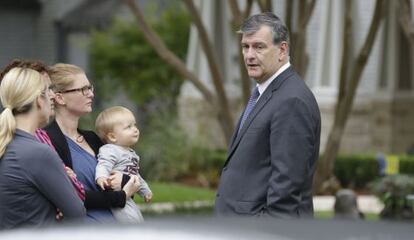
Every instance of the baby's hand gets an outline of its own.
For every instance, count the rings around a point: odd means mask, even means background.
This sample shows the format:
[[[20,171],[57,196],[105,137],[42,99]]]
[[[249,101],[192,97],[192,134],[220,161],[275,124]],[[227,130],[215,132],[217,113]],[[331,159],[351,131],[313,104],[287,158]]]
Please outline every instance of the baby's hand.
[[[104,190],[111,185],[108,182],[107,178],[103,177],[99,177],[96,181],[97,182],[97,186],[98,184],[102,190]]]
[[[151,201],[152,200],[152,196],[153,196],[152,192],[149,193],[144,196],[144,201],[147,203]]]

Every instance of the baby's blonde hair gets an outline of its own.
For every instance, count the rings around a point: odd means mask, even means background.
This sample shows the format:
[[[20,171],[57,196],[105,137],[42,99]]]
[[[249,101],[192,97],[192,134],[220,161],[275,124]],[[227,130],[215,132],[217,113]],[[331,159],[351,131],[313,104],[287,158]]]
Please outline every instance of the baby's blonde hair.
[[[131,114],[133,117],[133,113],[128,109],[124,107],[120,106],[115,106],[108,108],[101,112],[97,117],[95,124],[96,131],[99,137],[105,142],[107,142],[106,135],[114,130],[115,125],[120,123],[121,118],[122,120],[126,113],[127,114]]]

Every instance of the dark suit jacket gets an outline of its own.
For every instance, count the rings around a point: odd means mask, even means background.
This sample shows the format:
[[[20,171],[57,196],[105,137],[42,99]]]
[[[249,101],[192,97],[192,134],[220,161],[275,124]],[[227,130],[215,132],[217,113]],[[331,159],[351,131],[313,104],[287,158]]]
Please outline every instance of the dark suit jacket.
[[[281,217],[285,216],[294,217],[313,216],[312,191],[312,181],[319,152],[321,122],[319,109],[313,94],[291,66],[278,76],[261,95],[258,101],[238,134],[236,129],[229,148],[228,157],[222,170],[215,206],[215,212],[220,215],[267,215]]]
[[[125,192],[121,191],[107,191],[103,192],[97,191],[85,191],[85,202],[84,204],[87,209],[92,208],[114,208],[118,207],[123,208],[126,202],[126,197]],[[47,132],[58,154],[61,158],[65,164],[67,166],[73,169],[72,163],[72,159],[69,148],[68,144],[64,135],[56,121],[52,121],[44,130]],[[95,156],[99,151],[99,149],[103,144],[99,137],[92,131],[89,131],[78,129],[95,153]],[[123,185],[126,183],[129,178],[128,176],[124,176]]]

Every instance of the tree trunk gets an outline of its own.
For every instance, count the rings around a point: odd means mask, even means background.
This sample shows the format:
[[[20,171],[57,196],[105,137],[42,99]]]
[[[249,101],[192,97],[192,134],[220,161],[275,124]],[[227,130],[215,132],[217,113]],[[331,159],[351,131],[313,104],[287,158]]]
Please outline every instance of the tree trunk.
[[[343,58],[341,62],[352,69],[349,79],[341,79],[341,81],[349,83],[342,86],[343,95],[338,94],[338,100],[335,115],[335,119],[327,141],[326,149],[318,168],[315,176],[314,189],[317,193],[323,190],[324,183],[330,183],[332,178],[334,177],[333,171],[336,157],[339,150],[340,144],[344,129],[352,107],[357,88],[359,84],[362,72],[365,67],[373,46],[376,35],[378,31],[383,16],[384,4],[384,0],[377,0],[375,10],[368,33],[363,46],[352,66],[346,64],[347,59]],[[348,0],[345,17],[345,30],[352,23],[351,12],[351,0]],[[341,78],[346,78],[348,69],[341,69]],[[345,31],[344,38],[350,38]],[[344,47],[343,52],[348,51]],[[344,43],[346,43],[347,39],[344,39]]]
[[[408,41],[409,45],[409,62],[412,63],[414,62],[414,23],[412,19],[412,13],[411,15],[412,8],[411,1],[409,0],[401,0],[397,3],[399,3],[399,23],[402,29],[404,34]],[[412,83],[414,75],[413,74],[410,74],[410,79]]]
[[[246,5],[246,9],[242,12],[239,7],[237,0],[228,0],[229,4],[233,17],[231,22],[233,31],[236,32],[243,22],[250,14],[253,2],[253,0],[248,0]],[[251,85],[250,79],[247,73],[244,62],[241,45],[239,47],[239,68],[241,79],[242,101],[243,105],[247,104],[249,98],[251,93],[250,91]],[[239,42],[241,41],[241,36],[238,36]]]
[[[412,10],[411,1],[409,0],[400,0],[399,3],[399,9],[400,13],[399,22],[405,36],[408,40],[409,41],[410,55],[410,63],[414,62],[414,23],[412,19],[411,8]]]
[[[294,2],[293,0],[291,1],[286,1],[285,11],[286,17],[285,22],[286,26],[290,32],[291,38],[292,38],[293,20],[293,6]]]
[[[272,12],[273,8],[272,7],[272,1],[270,0],[257,0],[257,2],[262,13],[263,12]]]
[[[211,45],[209,39],[207,32],[201,19],[200,15],[195,6],[192,0],[184,0],[185,3],[192,17],[194,23],[197,28],[201,42],[202,47],[207,59],[216,93],[218,102],[219,111],[218,118],[222,127],[225,137],[225,141],[228,142],[230,141],[234,128],[233,120],[231,114],[227,96],[224,87],[224,82],[223,75],[219,67],[218,63],[217,58]]]
[[[313,13],[314,8],[316,4],[316,0],[309,1],[299,1],[295,5],[293,1],[289,1],[286,6],[287,16],[286,20],[286,24],[291,32],[291,61],[296,70],[300,76],[305,77],[307,69],[309,62],[309,57],[306,51],[307,26]],[[292,19],[294,15],[294,6],[297,6],[298,17],[297,22]],[[292,25],[295,21],[297,24],[296,28]]]

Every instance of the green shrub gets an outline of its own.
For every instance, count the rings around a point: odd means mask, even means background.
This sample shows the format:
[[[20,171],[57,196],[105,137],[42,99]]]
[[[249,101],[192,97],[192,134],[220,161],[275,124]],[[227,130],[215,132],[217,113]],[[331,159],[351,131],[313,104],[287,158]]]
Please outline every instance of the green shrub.
[[[376,156],[372,155],[339,155],[336,159],[334,170],[334,174],[340,183],[342,187],[349,188],[357,189],[366,188],[367,184],[379,178],[381,175],[379,171],[379,164]],[[414,175],[414,156],[403,155],[398,157],[399,159],[399,173],[402,174]]]
[[[379,167],[378,162],[374,156],[370,155],[342,155],[337,157],[334,169],[334,173],[337,178],[343,187],[348,188],[365,188],[366,184],[376,179],[380,176],[379,171]]]
[[[174,120],[167,122],[167,120],[163,118],[151,120],[149,123],[142,131],[139,142],[136,148],[141,158],[140,164],[141,168],[140,172],[144,178],[154,181],[173,181],[180,175],[187,171],[190,155],[190,148],[185,134]]]
[[[399,219],[404,220],[409,219],[413,219],[414,217],[413,209],[411,203],[408,202],[407,196],[414,193],[414,177],[408,175],[400,174],[395,174],[386,176],[370,184],[371,189],[381,200],[384,204],[384,208],[380,214],[381,218],[388,219]]]
[[[400,157],[399,168],[401,174],[403,174],[414,175],[414,156],[412,155],[408,155],[410,156],[402,156]]]
[[[215,187],[218,185],[220,172],[223,166],[226,159],[227,154],[225,150],[213,150],[200,147],[195,147],[192,149],[192,153],[193,158],[189,165],[189,170],[185,177],[194,178],[198,180],[202,185],[211,187]]]
[[[143,131],[140,141],[137,147],[137,151],[141,157],[141,173],[144,178],[154,181],[176,181],[193,185],[208,187],[214,187],[218,185],[219,175],[225,160],[226,154],[225,150],[211,150],[198,145],[196,141],[191,141],[173,118],[160,118],[152,121],[148,127],[148,131]]]

